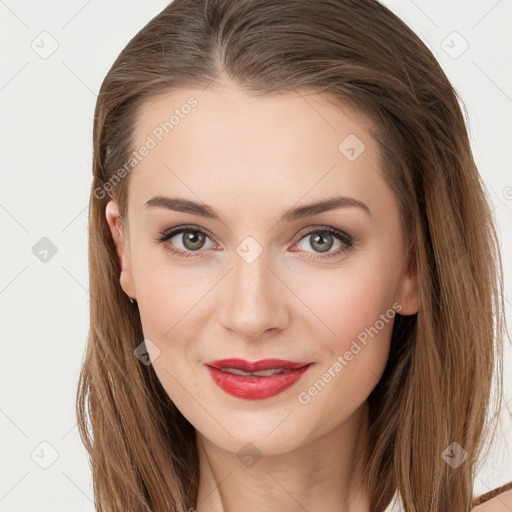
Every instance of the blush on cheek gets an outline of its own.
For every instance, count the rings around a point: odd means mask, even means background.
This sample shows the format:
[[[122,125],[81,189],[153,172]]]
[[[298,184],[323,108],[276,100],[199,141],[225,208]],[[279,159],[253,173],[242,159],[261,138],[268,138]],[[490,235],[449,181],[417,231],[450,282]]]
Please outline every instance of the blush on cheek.
[[[366,329],[374,325],[381,315],[386,313],[390,306],[389,290],[380,284],[378,280],[372,279],[372,275],[365,278],[359,279],[355,278],[336,282],[328,288],[324,288],[308,293],[308,305],[316,312],[327,327],[336,334],[337,339],[343,344],[349,343]]]
[[[179,332],[181,338],[187,338],[190,332],[197,332],[198,326],[197,315],[202,314],[206,301],[214,300],[213,295],[208,293],[215,285],[215,278],[211,275],[206,275],[191,266],[183,269],[173,268],[167,262],[167,266],[148,267],[143,273],[139,273],[136,288],[142,325],[146,334],[150,334],[163,343],[170,339],[176,338]]]

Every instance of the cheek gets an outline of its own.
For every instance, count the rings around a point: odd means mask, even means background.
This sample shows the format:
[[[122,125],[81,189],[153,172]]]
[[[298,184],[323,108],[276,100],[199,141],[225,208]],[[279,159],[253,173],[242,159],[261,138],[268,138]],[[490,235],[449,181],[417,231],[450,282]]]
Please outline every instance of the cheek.
[[[159,272],[154,267],[138,274],[135,280],[140,314],[145,337],[160,339],[174,326],[185,303],[180,279],[178,275],[176,280],[169,281],[168,277]],[[172,283],[172,290],[169,284]]]
[[[393,289],[386,274],[375,266],[368,265],[352,271],[341,270],[338,277],[334,271],[323,283],[321,287],[309,287],[307,297],[307,303],[313,311],[318,312],[319,317],[325,325],[323,339],[329,339],[329,331],[335,347],[340,350],[348,343],[367,328],[374,325],[381,315],[386,313],[393,304]]]
[[[359,264],[349,271],[345,268],[335,277],[336,272],[318,288],[309,287],[308,300],[309,307],[318,314],[324,325],[314,322],[325,333],[317,337],[318,368],[307,384],[322,389],[322,384],[317,381],[328,382],[329,391],[322,394],[319,404],[327,399],[327,395],[343,397],[345,403],[338,413],[342,414],[363,402],[379,380],[387,363],[395,313],[392,308],[394,287],[390,284],[391,267],[386,268],[382,263],[376,265],[368,261],[365,265]]]
[[[392,308],[393,301],[392,290],[385,274],[374,267],[365,269],[359,268],[357,272],[342,272],[338,279],[329,280],[321,290],[310,290],[308,297],[308,304],[313,311],[321,312],[320,317],[325,326],[320,326],[324,334],[310,339],[316,339],[317,369],[300,386],[298,398],[300,403],[304,405],[304,414],[322,416],[322,432],[327,431],[346,418],[365,401],[380,379],[387,363],[395,314]],[[315,326],[320,325],[315,319]],[[333,403],[337,404],[333,410]]]
[[[181,266],[171,261],[163,249],[158,249],[134,255],[132,267],[142,325],[144,329],[145,336],[149,338],[162,339],[172,336],[181,326],[182,321],[186,324],[187,320],[197,312],[196,308],[201,309],[201,300],[215,284],[215,279],[204,265],[193,264]]]

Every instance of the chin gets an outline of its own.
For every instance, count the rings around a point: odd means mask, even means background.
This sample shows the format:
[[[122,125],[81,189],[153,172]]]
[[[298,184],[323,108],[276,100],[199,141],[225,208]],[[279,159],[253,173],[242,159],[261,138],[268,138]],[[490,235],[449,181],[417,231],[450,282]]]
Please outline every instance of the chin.
[[[285,425],[286,421],[276,427],[262,429],[255,428],[254,419],[247,427],[239,422],[236,428],[228,426],[224,426],[231,435],[223,430],[210,433],[209,429],[201,431],[201,435],[207,439],[211,443],[228,452],[236,454],[239,458],[247,455],[256,457],[278,455],[289,452],[297,448],[307,442],[302,433],[297,426]]]

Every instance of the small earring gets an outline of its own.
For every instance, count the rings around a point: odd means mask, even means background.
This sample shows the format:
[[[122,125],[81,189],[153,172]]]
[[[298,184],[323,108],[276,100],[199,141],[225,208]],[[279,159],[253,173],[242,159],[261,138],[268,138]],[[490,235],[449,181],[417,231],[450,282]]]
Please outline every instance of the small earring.
[[[130,302],[133,304],[137,303],[136,302],[136,300],[135,300],[130,297],[129,298]]]

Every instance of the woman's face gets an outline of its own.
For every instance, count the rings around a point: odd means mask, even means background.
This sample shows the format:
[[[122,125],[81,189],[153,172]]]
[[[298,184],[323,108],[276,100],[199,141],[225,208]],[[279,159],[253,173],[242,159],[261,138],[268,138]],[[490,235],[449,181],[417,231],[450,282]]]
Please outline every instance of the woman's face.
[[[322,436],[343,423],[361,407],[381,377],[387,361],[395,310],[408,315],[417,312],[416,276],[406,255],[396,199],[380,173],[378,145],[370,134],[371,125],[360,115],[333,107],[320,96],[294,93],[258,98],[242,92],[230,83],[222,87],[176,91],[146,103],[136,124],[134,148],[141,160],[129,174],[128,218],[123,246],[116,202],[110,201],[106,213],[122,266],[121,285],[126,293],[137,300],[142,324],[156,374],[171,399],[198,431],[214,444],[232,452],[251,442],[263,454],[283,453]],[[310,364],[304,372],[283,372],[275,377],[237,376],[223,370],[212,370],[205,362],[233,358],[251,361],[277,359]],[[309,207],[313,204],[342,197],[330,209]]]

